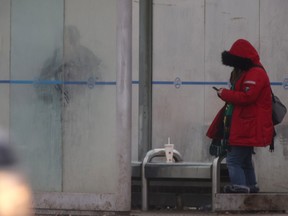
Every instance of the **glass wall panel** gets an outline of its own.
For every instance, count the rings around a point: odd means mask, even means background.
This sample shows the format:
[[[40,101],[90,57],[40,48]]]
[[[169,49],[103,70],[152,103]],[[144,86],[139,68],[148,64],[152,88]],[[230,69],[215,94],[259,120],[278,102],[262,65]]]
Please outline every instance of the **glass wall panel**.
[[[1,127],[5,127],[7,130],[9,127],[9,104],[10,106],[9,97],[9,86],[5,81],[5,80],[9,80],[10,76],[10,41],[10,0],[0,0],[0,30],[1,28],[0,35],[0,80],[4,82],[0,82],[0,111],[1,109],[0,116],[0,125]]]
[[[259,48],[261,61],[264,66],[272,84],[273,93],[279,97],[288,106],[287,88],[288,74],[287,70],[288,48],[287,33],[288,35],[288,24],[287,20],[288,2],[284,0],[277,0],[272,2],[268,0],[262,0],[260,6],[260,34],[261,38]],[[277,135],[274,140],[275,149],[272,153],[267,150],[269,149],[257,148],[256,147],[255,164],[258,176],[258,184],[260,187],[262,192],[288,192],[287,182],[288,176],[287,172],[282,171],[287,169],[285,166],[288,160],[288,126],[287,122],[288,118],[286,114],[284,121],[275,127]],[[275,83],[280,83],[283,82],[281,86]]]
[[[132,54],[133,58],[132,63],[132,80],[134,81],[132,87],[132,138],[131,136],[132,144],[132,150],[131,148],[132,154],[132,161],[137,161],[139,160],[138,155],[138,123],[139,107],[138,109],[139,103],[139,83],[138,85],[139,77],[139,0],[134,0],[132,4]]]
[[[63,144],[64,156],[63,161],[64,165],[63,176],[63,191],[68,192],[103,193],[115,193],[117,185],[118,174],[116,160],[115,122],[116,102],[116,0],[81,0],[70,0],[65,2],[65,37],[64,60],[64,77],[65,83],[64,90],[68,98],[65,102],[63,113]],[[67,83],[72,81],[74,84]]]
[[[62,179],[62,161],[61,110],[61,93],[59,85],[55,85],[55,79],[61,78],[52,76],[58,70],[62,62],[63,50],[63,1],[59,0],[12,0],[11,9],[11,92],[11,127],[12,137],[15,143],[19,146],[19,150],[28,170],[34,191],[61,191]],[[44,83],[34,82],[38,80],[44,80]]]
[[[201,83],[205,79],[203,69],[204,71],[204,4],[202,0],[154,0],[153,17],[153,97],[152,140],[153,148],[163,147],[169,137],[171,138],[171,142],[175,144],[175,148],[181,153],[185,161],[204,161],[203,156],[204,143],[203,140],[204,129],[203,125],[204,113],[204,85],[197,85],[197,82]]]
[[[116,1],[97,0],[99,1],[87,0],[83,1],[71,0],[66,2],[55,0],[12,0],[11,33],[11,130],[13,134],[13,139],[19,147],[21,155],[27,165],[33,188],[37,191],[54,191],[98,193],[111,193],[116,191],[118,174],[116,160],[115,122],[116,86]]]

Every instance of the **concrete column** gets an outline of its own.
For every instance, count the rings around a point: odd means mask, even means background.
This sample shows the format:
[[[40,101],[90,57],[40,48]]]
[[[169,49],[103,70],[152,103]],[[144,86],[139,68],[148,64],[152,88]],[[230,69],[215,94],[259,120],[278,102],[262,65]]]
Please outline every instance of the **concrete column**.
[[[132,0],[117,0],[117,72],[117,85],[116,120],[117,134],[116,132],[117,151],[119,171],[119,175],[116,204],[116,209],[120,211],[130,211],[131,207],[131,117],[132,105],[131,101],[132,95]]]

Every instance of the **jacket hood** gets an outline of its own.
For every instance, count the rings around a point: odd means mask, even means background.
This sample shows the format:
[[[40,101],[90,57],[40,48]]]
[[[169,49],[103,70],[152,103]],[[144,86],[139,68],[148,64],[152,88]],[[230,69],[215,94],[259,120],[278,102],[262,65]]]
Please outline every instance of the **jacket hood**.
[[[248,70],[255,65],[261,65],[259,55],[255,48],[248,41],[244,39],[237,39],[232,46],[229,51],[226,51],[222,52],[222,63],[225,65],[233,67],[238,68],[245,71]]]

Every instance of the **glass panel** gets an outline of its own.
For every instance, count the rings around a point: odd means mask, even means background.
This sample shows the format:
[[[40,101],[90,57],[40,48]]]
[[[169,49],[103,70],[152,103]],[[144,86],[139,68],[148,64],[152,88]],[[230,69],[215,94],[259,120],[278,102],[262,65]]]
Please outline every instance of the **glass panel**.
[[[194,85],[194,83],[203,81],[205,77],[203,72],[204,64],[204,9],[202,0],[154,0],[153,17],[153,95],[152,141],[153,148],[163,147],[169,136],[177,151],[179,151],[183,157],[184,161],[204,161],[205,154],[204,150],[206,145],[203,139],[205,131],[203,127],[204,111],[204,85]]]
[[[0,35],[0,80],[2,81],[9,80],[10,76],[10,70],[9,66],[10,60],[10,9],[10,1],[8,0],[0,0],[0,30],[1,28]],[[0,117],[1,127],[5,127],[5,129],[9,129],[9,115],[10,109],[9,104],[10,106],[9,99],[9,86],[6,82],[1,82],[0,85],[0,102],[1,100],[0,108],[1,112],[0,113]]]
[[[65,84],[64,89],[70,99],[65,101],[65,105],[63,111],[63,144],[64,156],[63,191],[68,192],[101,193],[115,193],[117,185],[118,173],[116,158],[115,124],[116,82],[116,0],[81,0],[70,0],[65,2],[65,26],[64,73]]]
[[[118,175],[116,159],[115,123],[116,81],[116,0],[103,0],[95,1],[91,0],[81,1],[71,0],[66,2],[64,11],[63,1],[53,0],[12,0],[11,35],[11,77],[12,81],[11,90],[11,129],[15,143],[19,146],[20,152],[29,170],[33,188],[37,191],[50,191],[111,193],[116,191]],[[65,15],[65,29],[63,25]]]
[[[288,58],[288,45],[286,37],[288,30],[287,16],[288,6],[287,1],[280,0],[274,1],[265,0],[261,1],[261,5],[259,13],[260,15],[260,40],[259,49],[261,61],[263,63],[266,70],[272,83],[272,87],[273,93],[279,97],[286,105],[288,105],[287,88],[288,75],[286,62]],[[276,126],[276,136],[274,139],[275,150],[272,154],[268,150],[268,146],[265,150],[261,148],[256,148],[255,166],[257,173],[257,180],[262,192],[283,192],[287,193],[288,191],[286,184],[288,177],[288,173],[283,171],[288,160],[288,145],[287,114],[286,117],[282,123]],[[277,85],[273,85],[273,83],[283,81],[282,86]]]
[[[33,189],[37,191],[61,191],[62,179],[61,112],[61,93],[54,80],[54,75],[62,61],[63,50],[62,46],[63,42],[63,1],[57,0],[12,0],[11,33],[11,80],[13,81],[11,85],[11,125],[12,137],[14,141],[19,147],[21,155],[27,167],[29,167],[28,173],[32,183]],[[46,80],[46,84],[40,83],[34,83],[33,80]]]
[[[139,99],[139,83],[138,85],[139,77],[139,0],[135,0],[132,4],[132,54],[133,58],[132,63],[132,80],[134,81],[132,87],[132,138],[131,136],[132,142],[132,158],[131,156],[132,161],[138,161],[138,119],[139,111],[138,113]]]

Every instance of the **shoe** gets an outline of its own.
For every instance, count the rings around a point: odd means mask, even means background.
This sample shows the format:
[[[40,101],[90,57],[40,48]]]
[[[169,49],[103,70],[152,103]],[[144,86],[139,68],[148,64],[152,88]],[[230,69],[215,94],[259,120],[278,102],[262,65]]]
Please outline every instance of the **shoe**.
[[[258,193],[260,191],[259,187],[258,187],[254,185],[255,186],[249,186],[250,190],[250,193]]]
[[[250,193],[250,188],[246,186],[242,185],[227,185],[225,186],[224,187],[224,193]]]

